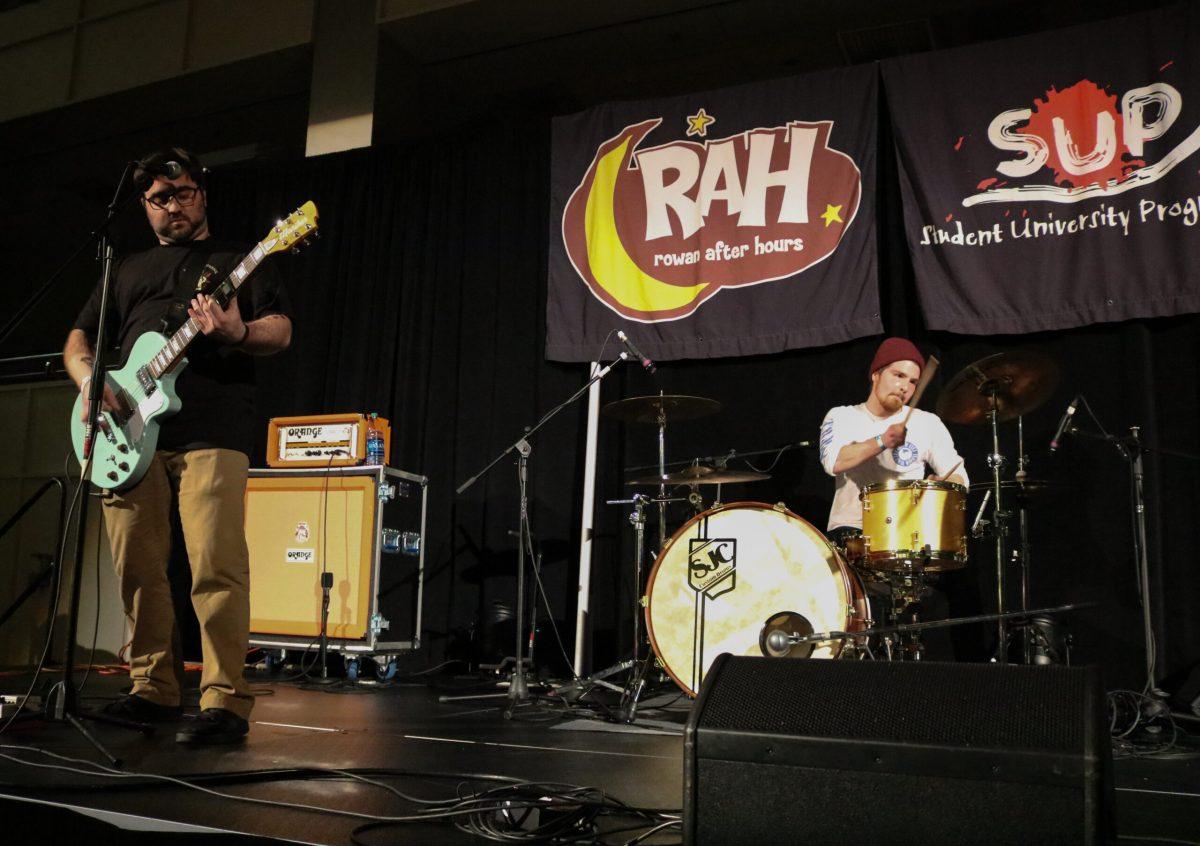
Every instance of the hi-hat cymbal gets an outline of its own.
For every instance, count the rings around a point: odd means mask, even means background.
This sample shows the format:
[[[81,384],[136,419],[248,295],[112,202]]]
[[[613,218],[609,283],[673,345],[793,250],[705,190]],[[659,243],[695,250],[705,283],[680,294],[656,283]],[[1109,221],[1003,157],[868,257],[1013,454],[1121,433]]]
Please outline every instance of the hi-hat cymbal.
[[[1008,421],[1036,409],[1052,395],[1058,383],[1059,369],[1055,361],[1042,353],[1031,350],[1015,350],[986,357],[969,365],[953,377],[942,391],[936,406],[937,414],[943,421],[964,424],[981,424],[987,422],[989,411],[995,406],[998,421]]]
[[[626,422],[658,423],[661,415],[668,421],[675,421],[702,418],[719,412],[722,407],[720,402],[708,398],[684,395],[659,395],[636,397],[615,401],[603,407],[602,414]]]
[[[1010,479],[1002,480],[1000,484],[1001,490],[1019,495],[1035,495],[1039,496],[1070,491],[1075,489],[1075,485],[1065,482],[1027,478],[1023,480]],[[993,481],[982,481],[970,485],[970,492],[980,492],[993,490]]]
[[[713,468],[704,466],[692,466],[665,476],[652,475],[640,477],[629,481],[627,485],[691,485],[734,484],[758,481],[771,478],[769,474],[755,472]]]

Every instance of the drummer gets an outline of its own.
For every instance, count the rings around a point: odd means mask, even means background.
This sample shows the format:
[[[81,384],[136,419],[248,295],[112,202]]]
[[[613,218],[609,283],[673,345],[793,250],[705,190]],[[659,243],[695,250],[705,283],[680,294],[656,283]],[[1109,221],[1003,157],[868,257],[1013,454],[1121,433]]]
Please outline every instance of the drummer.
[[[825,471],[836,478],[835,493],[828,523],[828,534],[837,540],[849,530],[860,530],[862,525],[861,489],[869,485],[892,480],[917,480],[954,471],[947,481],[967,486],[969,481],[950,434],[936,414],[914,408],[905,425],[906,403],[911,398],[925,364],[925,358],[911,341],[893,336],[883,341],[876,351],[869,368],[870,393],[865,401],[857,405],[833,407],[825,416],[820,431],[820,460]]]

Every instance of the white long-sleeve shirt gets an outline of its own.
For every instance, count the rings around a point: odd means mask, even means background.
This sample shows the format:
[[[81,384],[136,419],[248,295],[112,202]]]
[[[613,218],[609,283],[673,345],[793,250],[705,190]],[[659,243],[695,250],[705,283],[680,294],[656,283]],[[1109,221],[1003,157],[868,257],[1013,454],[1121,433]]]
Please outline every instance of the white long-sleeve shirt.
[[[852,406],[842,406],[831,409],[825,417],[820,430],[820,459],[824,470],[836,479],[835,492],[828,525],[829,530],[839,526],[862,527],[860,492],[866,486],[894,479],[924,479],[929,468],[939,476],[950,471],[961,461],[948,430],[936,415],[915,408],[908,422],[906,443],[896,448],[883,450],[880,454],[847,471],[834,475],[833,468],[841,449],[851,443],[868,441],[884,432],[888,427],[903,420],[908,411],[906,406],[888,417],[878,418],[871,414],[863,404]],[[966,469],[963,465],[956,472],[969,485]]]

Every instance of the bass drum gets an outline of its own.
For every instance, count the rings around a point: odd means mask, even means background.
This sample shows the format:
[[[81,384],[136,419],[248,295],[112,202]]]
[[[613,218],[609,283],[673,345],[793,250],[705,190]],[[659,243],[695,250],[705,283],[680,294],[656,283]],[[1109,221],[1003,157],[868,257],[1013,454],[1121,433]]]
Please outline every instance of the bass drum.
[[[723,505],[695,516],[673,535],[651,569],[646,594],[646,623],[652,646],[669,676],[688,694],[695,696],[711,663],[723,652],[741,655],[835,658],[842,654],[842,642],[825,642],[795,646],[784,652],[769,650],[765,635],[773,629],[802,633],[861,630],[869,625],[869,610],[861,581],[822,533],[800,517],[782,507],[752,502]]]

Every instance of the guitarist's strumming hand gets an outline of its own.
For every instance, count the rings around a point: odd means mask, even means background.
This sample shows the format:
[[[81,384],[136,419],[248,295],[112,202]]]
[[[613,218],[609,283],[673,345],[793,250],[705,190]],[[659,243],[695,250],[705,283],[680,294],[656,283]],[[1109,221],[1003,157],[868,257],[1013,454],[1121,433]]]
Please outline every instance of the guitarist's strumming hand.
[[[237,344],[245,340],[248,334],[248,329],[241,316],[235,297],[231,299],[227,307],[223,309],[208,295],[201,294],[192,299],[189,310],[189,316],[196,320],[203,334],[222,343]]]
[[[89,399],[91,376],[85,376],[80,385],[81,399],[80,420],[86,423],[89,409]],[[110,385],[106,382],[104,386],[103,395],[101,401],[101,412],[113,412],[119,410],[119,405]]]

